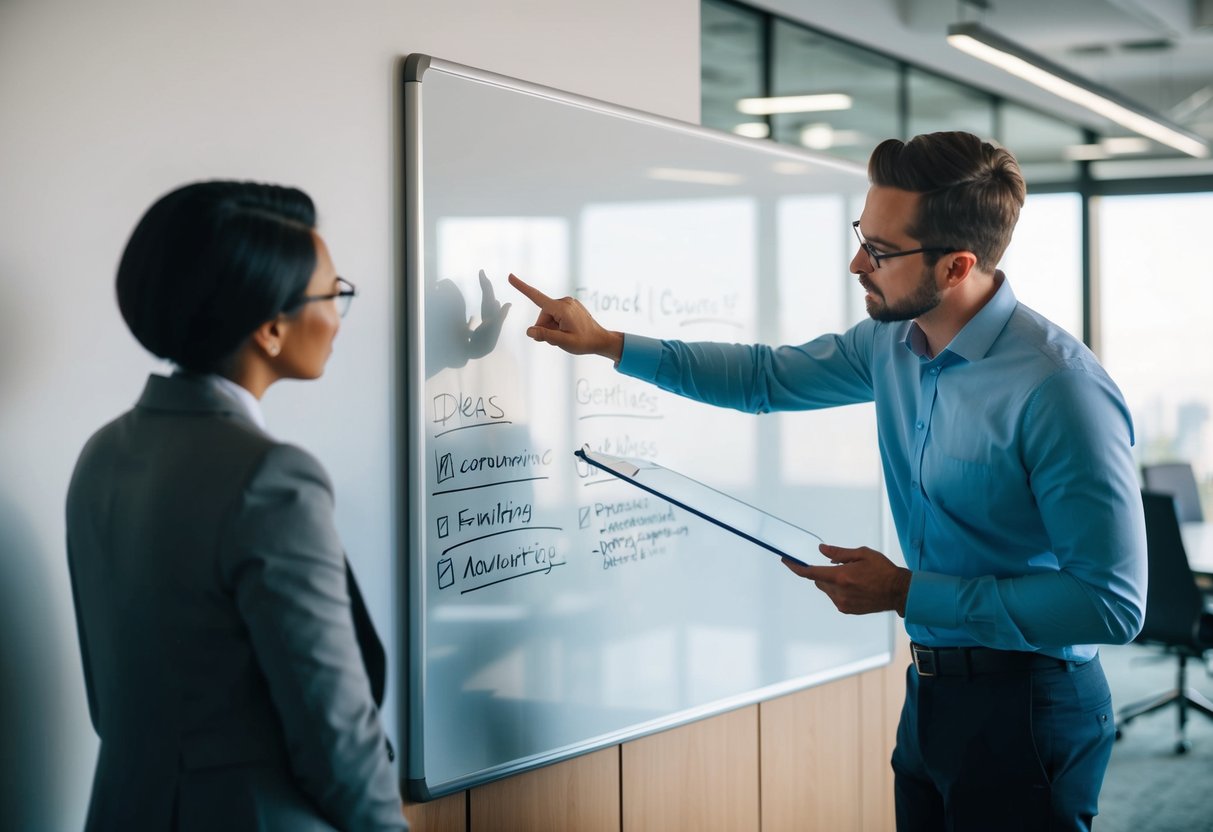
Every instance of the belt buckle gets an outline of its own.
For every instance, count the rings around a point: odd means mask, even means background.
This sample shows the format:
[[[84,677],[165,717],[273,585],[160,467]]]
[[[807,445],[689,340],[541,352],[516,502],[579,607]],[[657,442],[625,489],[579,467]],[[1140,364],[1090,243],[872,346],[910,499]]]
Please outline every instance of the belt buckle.
[[[935,650],[915,644],[911,644],[912,659],[915,667],[919,675],[928,677],[935,676],[937,672]]]

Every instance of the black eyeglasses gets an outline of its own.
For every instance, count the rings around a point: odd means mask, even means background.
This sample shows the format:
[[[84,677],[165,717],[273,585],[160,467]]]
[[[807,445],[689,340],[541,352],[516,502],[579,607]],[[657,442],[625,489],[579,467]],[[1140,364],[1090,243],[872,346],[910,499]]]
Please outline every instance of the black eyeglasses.
[[[936,252],[946,253],[958,250],[952,247],[924,247],[906,250],[901,250],[888,253],[880,253],[864,238],[860,229],[860,221],[856,220],[851,224],[860,246],[869,258],[874,270],[879,268],[882,260],[905,256],[919,253]]]
[[[306,295],[285,311],[290,312],[298,309],[309,302],[334,300],[337,304],[339,316],[344,317],[348,311],[352,300],[356,295],[356,288],[352,283],[341,277],[335,278],[341,289],[332,293],[320,295]]]

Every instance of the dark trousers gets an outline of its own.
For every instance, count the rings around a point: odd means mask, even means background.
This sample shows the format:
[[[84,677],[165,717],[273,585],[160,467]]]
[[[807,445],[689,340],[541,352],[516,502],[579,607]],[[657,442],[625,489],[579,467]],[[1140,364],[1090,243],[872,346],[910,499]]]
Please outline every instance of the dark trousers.
[[[892,761],[895,778],[896,821],[899,832],[981,830],[1089,830],[1097,808],[1097,800],[1114,741],[1114,722],[1109,688],[1098,658],[1082,664],[964,676],[920,676],[912,665],[907,669],[907,688]]]

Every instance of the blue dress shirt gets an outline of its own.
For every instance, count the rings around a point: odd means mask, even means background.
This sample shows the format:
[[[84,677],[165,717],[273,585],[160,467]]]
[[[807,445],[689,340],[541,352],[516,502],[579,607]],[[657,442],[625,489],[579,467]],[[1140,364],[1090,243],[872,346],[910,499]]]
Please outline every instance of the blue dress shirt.
[[[916,323],[864,321],[841,335],[826,335],[799,346],[775,347],[665,341],[627,334],[618,371],[699,401],[749,412],[810,409],[875,401],[882,464],[892,513],[906,563],[913,573],[906,605],[906,628],[912,640],[931,646],[983,646],[1040,653],[1078,662],[1095,656],[1098,643],[1125,643],[1141,629],[1146,597],[1146,547],[1142,504],[1133,456],[1132,420],[1118,388],[1085,345],[1017,300],[1002,273],[996,294],[935,358],[928,357],[925,336]]]

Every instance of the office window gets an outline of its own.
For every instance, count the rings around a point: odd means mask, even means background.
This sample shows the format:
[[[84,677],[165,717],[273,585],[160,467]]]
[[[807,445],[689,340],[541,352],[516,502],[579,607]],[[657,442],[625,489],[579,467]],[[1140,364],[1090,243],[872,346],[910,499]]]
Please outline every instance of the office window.
[[[872,149],[883,139],[944,130],[964,130],[1002,143],[1016,153],[1029,183],[1069,183],[1078,179],[1078,165],[1065,157],[1066,148],[1085,143],[1084,131],[1074,125],[1014,103],[999,101],[991,94],[958,80],[951,80],[863,45],[852,44],[767,12],[727,0],[701,0],[702,120],[703,125],[800,146],[865,164]],[[746,115],[738,111],[739,99],[768,96],[816,95],[833,93],[851,97],[846,108],[766,115]]]
[[[779,343],[798,344],[829,332],[841,332],[867,317],[857,279],[847,269],[855,250],[855,239],[849,224],[860,212],[863,198],[849,199],[840,195],[808,195],[781,199],[777,208],[778,223]],[[874,406],[828,408],[813,415],[815,430],[833,439],[829,443],[812,447],[810,455],[796,448],[793,442],[782,450],[779,461],[780,477],[791,486],[810,484],[878,489],[880,464],[877,444],[871,440],[876,430]],[[796,436],[806,423],[802,413],[781,413],[773,415],[783,436]],[[871,433],[857,432],[852,428],[859,423],[870,425]]]
[[[873,148],[882,140],[901,135],[898,120],[898,63],[881,55],[844,43],[779,19],[775,24],[772,49],[772,94],[776,96],[842,94],[850,97],[850,105],[844,109],[772,115],[772,138],[865,164]]]
[[[765,137],[766,123],[763,118],[739,113],[737,106],[738,99],[762,96],[763,61],[762,46],[763,15],[731,4],[704,0],[701,9],[701,69],[702,101],[701,123],[705,126],[733,132],[747,132],[754,137]]]
[[[994,136],[993,97],[980,91],[916,69],[910,69],[908,75],[909,136],[940,131],[964,130],[986,139]]]
[[[1004,103],[1002,107],[1000,142],[1015,154],[1028,183],[1055,182],[1069,182],[1078,179],[1077,163],[1066,159],[1067,148],[1085,143],[1083,131],[1075,126],[1016,104]]]
[[[1076,193],[1065,193],[1034,195],[1029,193],[1012,239],[1001,265],[1008,276],[1017,298],[1082,340],[1082,258],[1081,197]]]
[[[1139,462],[1188,461],[1196,470],[1206,516],[1213,516],[1213,432],[1209,427],[1213,401],[1213,353],[1209,350],[1208,312],[1213,306],[1213,259],[1200,254],[1213,214],[1213,193],[1108,197],[1099,202],[1099,261],[1101,265],[1102,357],[1108,370],[1123,392],[1134,417]]]

